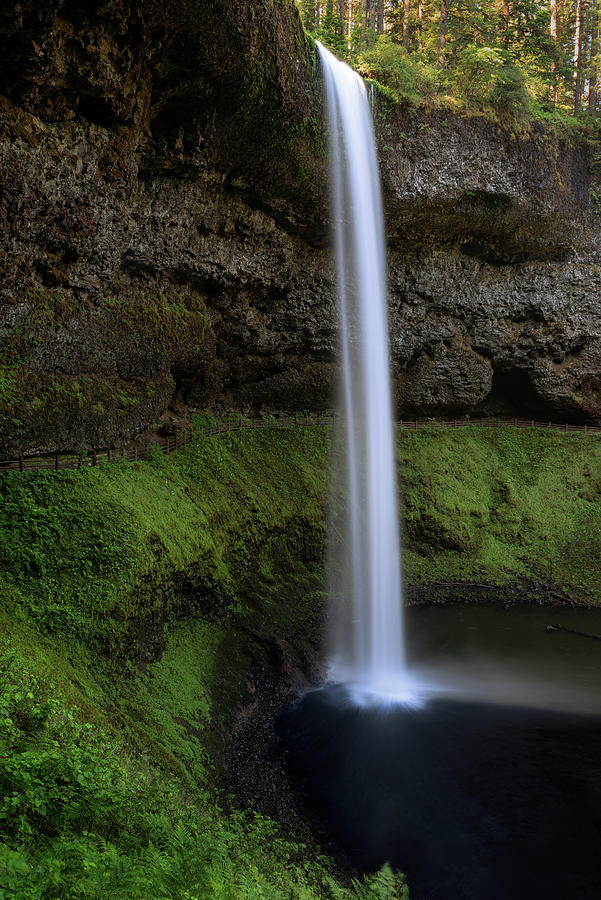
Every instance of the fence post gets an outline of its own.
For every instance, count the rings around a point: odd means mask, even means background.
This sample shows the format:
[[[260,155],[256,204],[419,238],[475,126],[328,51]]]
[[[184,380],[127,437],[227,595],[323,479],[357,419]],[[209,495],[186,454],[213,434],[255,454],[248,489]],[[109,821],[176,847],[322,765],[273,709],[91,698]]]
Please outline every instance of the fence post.
[[[122,457],[125,462],[127,458],[126,455],[126,449],[124,445],[122,448]]]
[[[78,468],[81,468],[82,462],[82,453],[83,452],[79,451],[78,456]]]
[[[58,470],[59,466],[59,457],[58,450],[55,454],[55,470]]]
[[[96,451],[97,450],[93,449],[92,454],[92,465],[95,466],[97,465],[97,458]]]
[[[23,455],[20,451],[19,453],[19,471],[22,472],[23,470]]]
[[[568,424],[566,423],[564,427],[565,429],[566,434],[568,431]]]
[[[584,432],[586,435],[587,431],[587,426],[585,423],[584,428]]]
[[[136,445],[134,448],[134,461],[137,461],[138,459],[138,449]]]

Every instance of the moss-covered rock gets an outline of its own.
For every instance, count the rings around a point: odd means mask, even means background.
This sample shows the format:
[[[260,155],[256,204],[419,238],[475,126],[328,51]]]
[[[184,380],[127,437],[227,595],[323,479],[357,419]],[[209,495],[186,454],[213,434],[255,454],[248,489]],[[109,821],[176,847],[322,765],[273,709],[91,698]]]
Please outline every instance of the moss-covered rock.
[[[176,452],[130,466],[118,463],[68,472],[5,473],[0,480],[0,699],[11,714],[0,729],[0,742],[15,779],[35,774],[33,788],[2,795],[21,814],[0,819],[1,851],[25,886],[37,883],[59,870],[62,885],[86,877],[84,862],[93,859],[99,882],[85,881],[88,897],[106,896],[110,885],[118,897],[127,873],[149,874],[149,843],[159,841],[172,878],[188,877],[182,846],[190,849],[198,879],[206,877],[206,860],[220,859],[221,882],[198,896],[220,897],[249,870],[255,883],[276,885],[274,896],[294,896],[292,884],[308,888],[302,896],[355,896],[336,892],[315,852],[287,841],[266,819],[225,818],[211,793],[219,770],[230,774],[224,785],[243,803],[252,795],[290,822],[277,774],[258,786],[241,785],[237,753],[250,751],[258,759],[271,739],[270,716],[319,672],[324,593],[325,518],[330,447],[329,431],[316,427],[237,432],[202,438]],[[601,602],[598,573],[601,514],[601,447],[598,436],[516,429],[433,429],[396,435],[404,507],[405,576],[412,599],[530,599],[595,604]],[[166,836],[185,824],[178,852]],[[147,880],[136,895],[129,881],[128,896],[149,896]],[[50,810],[60,809],[61,823],[44,811],[47,793]],[[62,718],[48,719],[47,699]]]
[[[405,574],[409,586],[434,585],[429,598],[437,597],[436,581],[452,584],[442,595],[448,597],[461,590],[461,583],[475,582],[485,587],[471,596],[502,597],[505,585],[508,599],[516,599],[515,587],[523,585],[525,598],[598,604],[601,598],[597,577],[601,514],[599,487],[601,483],[601,447],[597,435],[568,435],[536,429],[521,431],[511,428],[482,429],[475,427],[400,434],[397,451],[401,468],[405,526]],[[501,589],[488,595],[486,585]]]

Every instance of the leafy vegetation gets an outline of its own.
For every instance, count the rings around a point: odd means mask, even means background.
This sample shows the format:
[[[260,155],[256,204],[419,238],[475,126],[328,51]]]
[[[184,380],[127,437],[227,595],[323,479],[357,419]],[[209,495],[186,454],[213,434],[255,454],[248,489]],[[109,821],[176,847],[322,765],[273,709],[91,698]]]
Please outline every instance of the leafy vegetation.
[[[341,886],[328,872],[328,860],[283,837],[275,823],[255,814],[223,813],[214,794],[214,765],[207,748],[217,751],[245,690],[245,674],[252,663],[242,625],[249,615],[257,631],[277,627],[278,637],[308,624],[317,584],[321,585],[322,528],[328,436],[323,428],[203,437],[177,453],[131,467],[115,464],[87,470],[9,477],[0,483],[3,496],[0,518],[3,610],[0,619],[0,897],[33,900],[39,898],[255,898],[390,898],[403,896],[402,879],[387,869],[367,880]],[[139,668],[141,645],[151,652]],[[198,603],[185,599],[198,590]]]
[[[307,30],[365,75],[391,88],[397,99],[490,114],[499,119],[539,119],[558,126],[571,116],[577,118],[584,133],[598,140],[601,117],[601,12],[597,3],[589,5],[579,0],[557,5],[556,0],[524,0],[478,3],[450,0],[296,0]]]
[[[364,883],[338,884],[317,852],[283,837],[274,822],[253,814],[223,813],[213,788],[219,756],[240,704],[251,700],[246,676],[270,640],[300,642],[319,632],[323,577],[324,522],[330,442],[327,428],[247,431],[202,438],[168,457],[161,455],[133,466],[115,464],[69,472],[5,473],[0,481],[0,543],[2,607],[0,619],[0,897],[13,898],[235,898],[391,898],[407,896],[401,877],[386,869]],[[596,436],[468,428],[399,433],[398,448],[404,498],[406,575],[410,583],[475,580],[501,584],[533,578],[555,580],[572,596],[600,602],[596,575],[601,515],[601,444]]]
[[[277,551],[280,568],[295,564],[289,544],[302,539],[318,540],[323,531],[322,503],[326,487],[325,471],[314,466],[315,453],[323,460],[328,444],[326,429],[316,431],[233,433],[217,439],[203,437],[167,459],[158,450],[153,460],[132,466],[116,463],[83,472],[40,472],[26,478],[10,472],[0,482],[0,592],[17,599],[20,607],[45,630],[83,640],[90,646],[102,645],[106,652],[127,656],[132,623],[154,618],[159,606],[166,612],[175,604],[174,585],[180,576],[199,588],[204,608],[236,610],[256,578],[254,564],[264,565],[263,584],[275,585],[276,575],[267,576],[269,549]]]
[[[517,431],[511,428],[485,430],[474,427],[460,430],[429,430],[399,436],[398,449],[402,468],[406,541],[405,569],[409,584],[427,581],[482,581],[498,584],[530,579],[559,584],[567,597],[588,597],[591,602],[601,602],[598,574],[599,535],[601,530],[601,445],[597,436],[565,435],[538,430]]]
[[[0,897],[30,900],[41,898],[175,898],[179,900],[222,900],[226,898],[360,898],[364,900],[400,896],[401,880],[387,869],[365,882],[342,890],[327,873],[325,859],[303,859],[303,847],[283,839],[273,823],[259,815],[234,813],[225,819],[206,792],[186,797],[178,784],[142,770],[123,744],[100,727],[81,721],[76,713],[54,689],[31,674],[18,654],[11,651],[0,658]]]

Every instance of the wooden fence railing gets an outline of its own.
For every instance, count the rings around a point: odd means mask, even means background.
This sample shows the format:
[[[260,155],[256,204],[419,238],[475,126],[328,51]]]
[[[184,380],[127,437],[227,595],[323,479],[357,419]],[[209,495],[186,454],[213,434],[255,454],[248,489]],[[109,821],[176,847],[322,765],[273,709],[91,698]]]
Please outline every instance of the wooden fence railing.
[[[259,419],[243,419],[212,424],[204,427],[183,429],[174,436],[164,437],[157,437],[150,441],[135,441],[118,448],[107,448],[77,452],[58,452],[51,454],[21,454],[10,459],[0,460],[0,473],[4,471],[30,471],[39,470],[88,467],[107,462],[135,462],[146,458],[157,449],[165,454],[169,454],[202,435],[216,435],[243,430],[300,426],[331,425],[334,421],[334,416],[321,414],[311,417],[294,417]]]
[[[296,416],[262,419],[246,419],[217,423],[201,428],[185,429],[173,436],[154,439],[146,442],[136,441],[118,448],[106,448],[81,452],[58,452],[53,454],[33,455],[20,454],[14,458],[0,460],[0,471],[26,471],[88,467],[107,462],[134,462],[146,458],[157,449],[167,455],[187,444],[200,435],[217,435],[244,430],[332,425],[337,418],[330,414],[321,414],[310,417]],[[562,432],[592,434],[601,433],[601,425],[585,425],[561,424],[516,418],[494,417],[449,420],[420,418],[408,420],[401,420],[395,423],[396,428],[413,431],[429,428],[436,429],[457,428],[474,426],[491,428],[512,426],[519,429],[536,428]]]

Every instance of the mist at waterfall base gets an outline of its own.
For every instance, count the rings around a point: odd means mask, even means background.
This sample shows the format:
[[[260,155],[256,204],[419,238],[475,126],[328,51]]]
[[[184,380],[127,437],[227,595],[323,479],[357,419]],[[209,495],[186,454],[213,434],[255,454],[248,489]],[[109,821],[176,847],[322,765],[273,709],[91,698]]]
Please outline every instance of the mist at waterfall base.
[[[412,900],[553,900],[567,897],[588,900],[601,896],[601,707],[600,695],[601,642],[545,631],[548,610],[468,607],[408,609],[407,652],[403,635],[400,559],[390,395],[383,229],[376,154],[368,103],[361,79],[319,46],[326,87],[332,151],[332,203],[338,271],[343,428],[339,438],[344,451],[331,514],[331,594],[339,600],[330,616],[332,624],[330,683],[308,694],[278,717],[276,732],[289,772],[328,849],[362,871],[373,871],[387,861],[407,874]],[[601,631],[592,611],[562,611],[563,623],[582,631]]]
[[[565,632],[547,633],[546,623],[558,621],[579,631],[601,633],[601,618],[595,610],[554,610],[538,607],[453,606],[406,609],[408,665],[442,680],[449,672],[449,692],[432,695],[423,705],[358,703],[344,685],[329,685],[307,694],[278,718],[275,730],[288,772],[324,846],[332,855],[362,872],[372,872],[387,862],[406,875],[412,900],[597,900],[601,895],[601,642]]]

